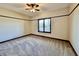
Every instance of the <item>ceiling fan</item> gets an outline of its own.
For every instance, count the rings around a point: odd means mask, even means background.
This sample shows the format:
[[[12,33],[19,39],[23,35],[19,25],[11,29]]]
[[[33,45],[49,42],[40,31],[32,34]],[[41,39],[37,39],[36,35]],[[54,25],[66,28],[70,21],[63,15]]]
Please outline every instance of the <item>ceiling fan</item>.
[[[32,4],[26,4],[26,6],[25,10],[30,10],[32,12],[41,11],[39,9],[39,5],[34,3],[30,3]]]

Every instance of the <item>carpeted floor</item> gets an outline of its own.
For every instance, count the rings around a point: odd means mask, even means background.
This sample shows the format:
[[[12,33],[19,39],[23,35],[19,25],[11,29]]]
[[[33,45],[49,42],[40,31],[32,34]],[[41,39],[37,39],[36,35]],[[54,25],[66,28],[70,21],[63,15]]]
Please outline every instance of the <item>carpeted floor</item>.
[[[0,44],[0,55],[3,56],[75,56],[75,54],[72,49],[68,42],[63,41],[59,40],[53,39],[42,37],[31,35],[21,38],[13,40],[3,43]]]

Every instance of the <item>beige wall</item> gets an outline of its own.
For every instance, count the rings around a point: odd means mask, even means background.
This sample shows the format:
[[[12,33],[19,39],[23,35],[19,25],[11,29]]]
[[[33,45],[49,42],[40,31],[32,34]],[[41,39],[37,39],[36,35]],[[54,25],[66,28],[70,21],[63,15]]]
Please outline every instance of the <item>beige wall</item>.
[[[32,33],[35,34],[46,36],[50,37],[57,38],[65,40],[68,40],[68,16],[64,16],[66,17],[53,18],[51,20],[52,25],[50,26],[52,26],[51,29],[52,27],[51,31],[52,29],[51,33],[42,33],[38,32],[38,23],[37,22],[39,21],[35,20],[33,21],[32,24]],[[54,16],[66,14],[69,12],[66,10],[67,11],[63,10],[65,11],[62,10],[58,10],[60,11],[53,12],[52,11],[50,15],[52,16],[52,15]],[[42,18],[43,16],[43,18],[49,15],[48,13],[46,14],[40,15],[37,17],[35,18]]]
[[[3,41],[14,38],[18,37],[23,35],[30,34],[29,26],[29,22],[31,21],[27,21],[15,19],[10,18],[0,17],[0,42]],[[29,17],[28,17],[25,15],[20,14],[13,11],[8,10],[6,9],[0,8],[0,15],[11,16],[13,17],[22,18],[30,20]]]
[[[70,31],[69,35],[69,39],[71,43],[78,55],[79,55],[79,5],[78,7],[69,17],[69,26],[70,24],[69,29],[69,33]],[[70,7],[70,10],[73,9],[74,6],[76,6],[76,4],[72,4]]]

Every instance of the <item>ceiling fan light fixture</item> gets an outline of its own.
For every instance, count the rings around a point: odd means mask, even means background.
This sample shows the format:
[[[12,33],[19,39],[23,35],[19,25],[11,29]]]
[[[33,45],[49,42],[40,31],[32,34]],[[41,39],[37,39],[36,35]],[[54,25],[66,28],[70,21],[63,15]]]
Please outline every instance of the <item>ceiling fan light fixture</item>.
[[[26,9],[24,10],[28,10],[32,12],[41,11],[39,9],[39,5],[34,3],[30,4],[26,4]]]
[[[34,12],[35,12],[35,9],[33,9],[29,11]]]

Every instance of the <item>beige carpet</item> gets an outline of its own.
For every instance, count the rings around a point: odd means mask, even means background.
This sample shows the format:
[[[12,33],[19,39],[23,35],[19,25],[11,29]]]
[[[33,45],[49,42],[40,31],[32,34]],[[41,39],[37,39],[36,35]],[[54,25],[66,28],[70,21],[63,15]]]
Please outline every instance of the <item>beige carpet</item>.
[[[29,36],[28,36],[18,39],[10,41],[0,44],[0,55],[3,56],[74,56],[75,55],[71,47],[68,42],[63,41],[59,40],[46,38],[32,35],[31,35]]]

